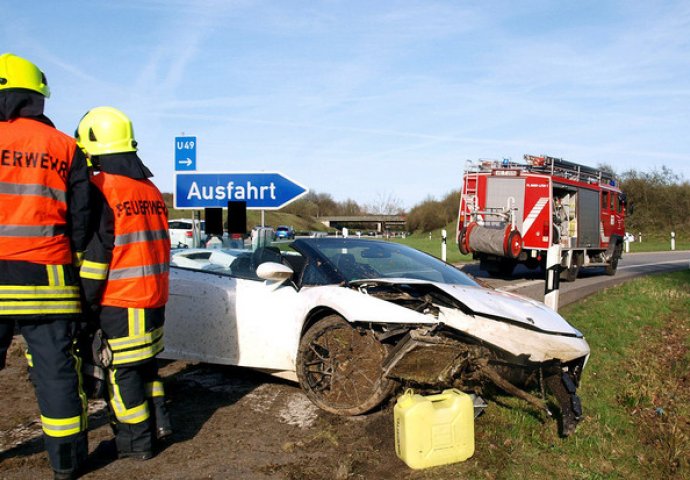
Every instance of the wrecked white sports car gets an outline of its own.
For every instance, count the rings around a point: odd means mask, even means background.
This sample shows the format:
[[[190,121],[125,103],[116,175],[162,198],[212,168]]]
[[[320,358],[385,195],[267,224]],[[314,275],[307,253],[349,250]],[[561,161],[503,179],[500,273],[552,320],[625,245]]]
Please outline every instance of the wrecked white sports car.
[[[555,312],[538,302],[481,287],[459,270],[431,256],[399,244],[366,239],[312,238],[294,240],[288,253],[269,246],[252,252],[240,250],[192,250],[173,255],[169,304],[166,311],[165,350],[162,357],[250,367],[275,372],[293,372],[309,398],[322,409],[340,415],[359,415],[377,406],[399,385],[433,389],[451,387],[486,395],[495,386],[550,413],[550,393],[560,408],[561,434],[572,434],[583,412],[576,391],[590,349],[582,334]]]

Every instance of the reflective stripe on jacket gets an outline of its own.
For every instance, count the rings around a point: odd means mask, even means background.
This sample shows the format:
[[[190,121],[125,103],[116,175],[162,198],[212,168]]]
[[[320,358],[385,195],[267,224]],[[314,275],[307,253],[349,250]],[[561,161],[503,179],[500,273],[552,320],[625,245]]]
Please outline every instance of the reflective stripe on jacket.
[[[96,279],[107,277],[100,305],[127,308],[157,308],[166,304],[168,297],[168,284],[170,253],[170,242],[168,232],[167,211],[162,195],[155,185],[147,179],[134,179],[124,176],[101,172],[93,177],[92,182],[102,193],[114,217],[114,242],[111,259],[109,265],[101,264],[96,261],[90,261],[88,251],[81,272],[82,277]]]
[[[74,139],[41,122],[26,118],[17,118],[0,124],[0,133],[2,137],[0,144],[0,201],[6,206],[12,207],[0,209],[0,260],[23,261],[48,265],[72,263],[72,255],[67,228],[67,202],[68,178],[76,147]]]

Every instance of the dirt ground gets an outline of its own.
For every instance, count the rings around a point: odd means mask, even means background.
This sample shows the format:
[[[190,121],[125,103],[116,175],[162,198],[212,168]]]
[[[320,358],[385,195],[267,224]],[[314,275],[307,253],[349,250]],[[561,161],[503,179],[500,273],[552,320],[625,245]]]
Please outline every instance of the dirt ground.
[[[321,411],[310,402],[296,384],[250,370],[178,362],[165,363],[162,370],[176,432],[155,458],[145,462],[115,459],[110,440],[112,436],[103,402],[91,402],[89,421],[90,471],[82,477],[88,479],[156,478],[175,479],[282,479],[297,480],[336,479],[421,478],[395,456],[392,401],[378,411],[359,417],[338,417]],[[0,373],[3,412],[0,418],[0,479],[53,478],[42,444],[39,415],[32,386],[27,375],[21,337],[16,337],[10,351],[7,368]]]

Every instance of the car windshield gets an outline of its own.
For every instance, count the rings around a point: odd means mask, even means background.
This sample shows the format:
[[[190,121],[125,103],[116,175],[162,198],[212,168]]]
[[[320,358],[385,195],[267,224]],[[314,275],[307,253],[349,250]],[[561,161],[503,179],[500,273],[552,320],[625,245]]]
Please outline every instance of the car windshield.
[[[337,283],[344,281],[349,283],[354,281],[366,279],[412,279],[445,283],[476,286],[477,284],[465,274],[456,268],[434,257],[402,244],[366,239],[340,239],[324,238],[322,239],[301,239],[294,242],[292,247],[308,257],[313,257],[315,261],[310,261],[305,270],[302,281],[304,285],[315,285]]]

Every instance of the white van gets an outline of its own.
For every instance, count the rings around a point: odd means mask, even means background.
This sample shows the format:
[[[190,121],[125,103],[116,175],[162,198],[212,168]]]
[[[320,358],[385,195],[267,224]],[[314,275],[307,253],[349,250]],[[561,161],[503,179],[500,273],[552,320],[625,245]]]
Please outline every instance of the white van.
[[[197,246],[200,246],[202,240],[205,240],[205,220],[179,219],[170,219],[168,222],[169,230],[169,234],[171,242],[171,248],[190,248],[194,246],[194,236],[193,225],[196,221],[198,228],[198,236]]]

